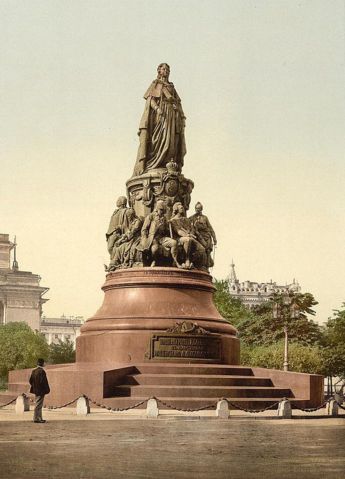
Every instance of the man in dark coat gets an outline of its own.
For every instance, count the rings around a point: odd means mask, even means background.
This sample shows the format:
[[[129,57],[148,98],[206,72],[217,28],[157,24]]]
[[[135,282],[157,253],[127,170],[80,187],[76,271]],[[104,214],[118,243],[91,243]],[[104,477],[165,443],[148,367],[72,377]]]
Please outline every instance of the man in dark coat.
[[[42,409],[45,395],[49,394],[50,390],[45,370],[43,368],[44,364],[44,360],[40,358],[37,362],[37,366],[32,372],[29,380],[31,387],[29,392],[35,394],[34,423],[43,423],[47,422],[42,418]]]

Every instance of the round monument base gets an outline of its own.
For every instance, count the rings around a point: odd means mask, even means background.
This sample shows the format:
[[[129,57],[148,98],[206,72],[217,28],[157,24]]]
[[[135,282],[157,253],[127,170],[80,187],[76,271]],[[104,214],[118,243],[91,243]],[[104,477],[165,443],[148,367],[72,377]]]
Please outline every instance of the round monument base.
[[[213,362],[229,364],[239,364],[239,341],[236,337],[236,329],[221,317],[213,303],[214,286],[210,275],[202,271],[158,267],[154,268],[137,268],[118,270],[107,275],[105,284],[102,288],[105,294],[103,304],[93,317],[89,319],[81,329],[81,335],[77,340],[77,362],[104,362],[132,363],[146,361]]]

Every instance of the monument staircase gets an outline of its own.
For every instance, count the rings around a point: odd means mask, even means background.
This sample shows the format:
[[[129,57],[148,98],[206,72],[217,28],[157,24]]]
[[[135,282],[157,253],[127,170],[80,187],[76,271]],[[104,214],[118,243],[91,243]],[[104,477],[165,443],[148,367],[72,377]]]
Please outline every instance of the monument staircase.
[[[110,407],[125,407],[132,406],[146,399],[154,396],[167,405],[176,408],[183,408],[198,409],[216,403],[218,399],[225,398],[236,406],[230,408],[262,409],[270,406],[284,398],[289,398],[295,406],[305,407],[309,403],[310,397],[296,397],[290,388],[276,386],[269,376],[257,376],[252,368],[248,367],[219,364],[197,364],[159,363],[155,364],[143,363],[130,369],[126,368],[126,373],[108,385],[104,392],[103,404]],[[163,403],[160,407],[165,408]]]
[[[46,404],[50,406],[60,406],[84,394],[97,403],[112,408],[126,408],[144,402],[139,408],[145,408],[147,399],[154,396],[161,401],[159,408],[164,409],[172,408],[181,409],[196,409],[215,405],[219,399],[226,398],[231,409],[241,408],[253,410],[259,410],[272,406],[284,398],[288,398],[294,407],[317,407],[322,399],[319,393],[320,387],[320,376],[266,369],[215,363],[159,362],[149,361],[133,365],[119,365],[105,364],[92,366],[86,363],[81,364],[48,365],[46,369],[52,392],[46,398]],[[9,378],[8,391],[0,393],[0,405],[5,404],[23,393],[28,393],[29,387],[28,380],[31,369],[12,371]],[[69,383],[74,383],[75,387],[66,396],[66,390],[58,387],[61,376]]]

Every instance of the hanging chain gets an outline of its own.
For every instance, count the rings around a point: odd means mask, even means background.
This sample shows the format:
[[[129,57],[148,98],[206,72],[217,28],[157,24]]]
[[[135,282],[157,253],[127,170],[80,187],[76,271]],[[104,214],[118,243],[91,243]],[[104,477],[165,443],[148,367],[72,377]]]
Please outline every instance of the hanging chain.
[[[5,407],[15,402],[16,402],[17,398],[14,399],[5,404],[0,405],[0,409]]]
[[[181,408],[168,403],[154,396],[143,400],[131,406],[121,408],[121,407],[116,408],[102,404],[92,399],[86,395],[82,395],[60,406],[44,406],[45,409],[52,410],[61,409],[75,403],[81,396],[97,407],[113,412],[122,412],[137,408],[146,403],[151,399],[155,399],[160,404],[170,409],[182,412],[196,412],[215,408],[220,400],[226,401],[232,408],[252,414],[261,413],[276,408],[285,398],[261,409],[253,409],[245,408],[227,398],[222,398],[204,406],[197,408]],[[332,400],[334,400],[338,407],[345,411],[345,407],[340,404],[333,396],[317,407],[313,408],[302,408],[294,407],[294,410],[299,410],[308,413],[317,411],[324,408]],[[10,405],[17,401],[17,397],[5,404],[0,405],[0,409]],[[36,402],[24,393],[21,395],[32,403]],[[247,401],[251,401],[249,397]]]

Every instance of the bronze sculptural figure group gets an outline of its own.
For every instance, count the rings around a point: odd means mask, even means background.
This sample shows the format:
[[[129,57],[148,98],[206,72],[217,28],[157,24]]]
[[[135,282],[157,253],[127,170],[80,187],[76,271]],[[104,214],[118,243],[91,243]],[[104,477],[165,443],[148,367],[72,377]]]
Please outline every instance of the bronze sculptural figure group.
[[[196,213],[187,219],[183,204],[179,201],[173,205],[171,219],[168,218],[167,207],[163,200],[158,200],[154,209],[145,219],[138,217],[133,208],[127,207],[127,200],[124,196],[117,199],[117,208],[112,215],[106,236],[111,260],[107,271],[115,271],[116,269],[147,266],[173,266],[185,269],[195,268],[205,270],[214,265],[211,256],[213,247],[216,243],[216,237],[213,229],[207,217],[202,212],[202,206],[200,202],[195,205]]]
[[[187,269],[194,268],[206,270],[213,266],[212,251],[217,242],[214,231],[207,217],[202,213],[203,207],[199,201],[195,206],[195,214],[187,219],[186,212],[189,206],[193,182],[184,178],[182,171],[186,149],[184,132],[185,120],[180,98],[173,84],[169,81],[170,67],[164,62],[157,67],[157,77],[151,84],[144,96],[146,102],[139,128],[139,147],[133,177],[128,183],[129,208],[125,196],[118,197],[117,208],[112,215],[106,237],[111,261],[106,271],[115,271],[116,269],[147,266],[171,266]]]

